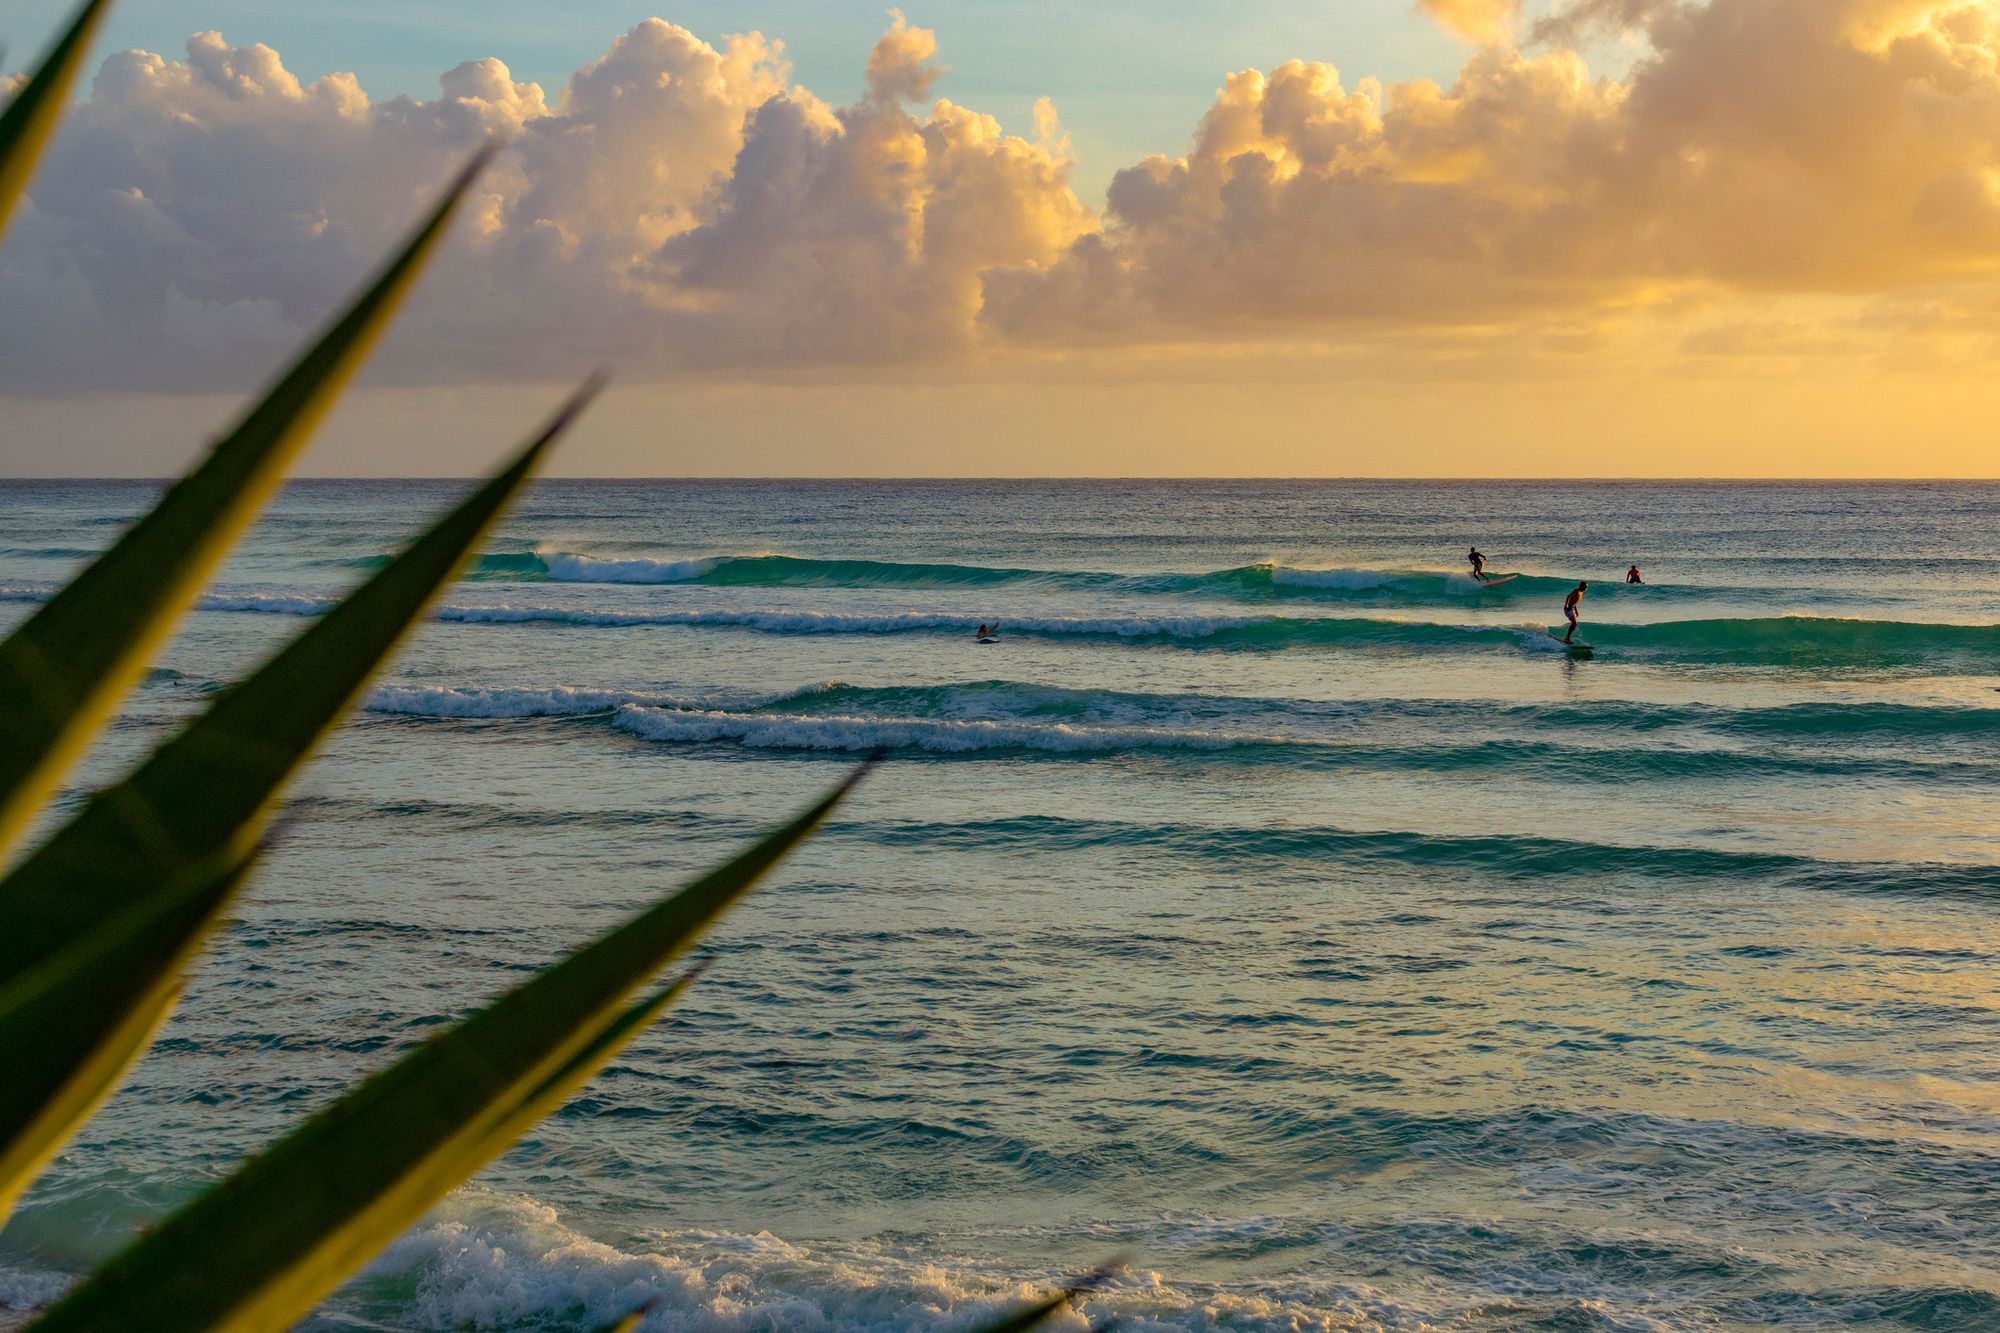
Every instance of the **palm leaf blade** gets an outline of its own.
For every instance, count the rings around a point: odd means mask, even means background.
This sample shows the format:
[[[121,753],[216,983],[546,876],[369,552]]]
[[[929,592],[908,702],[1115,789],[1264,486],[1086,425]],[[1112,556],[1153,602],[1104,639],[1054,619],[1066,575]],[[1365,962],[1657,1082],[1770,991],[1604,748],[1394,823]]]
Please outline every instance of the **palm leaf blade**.
[[[76,755],[278,484],[290,462],[387,322],[436,244],[490,151],[475,156],[406,245],[371,285],[192,472],[171,487],[152,510],[0,645],[0,697],[11,702],[0,714],[0,854],[13,843],[37,804]]]
[[[111,0],[87,0],[36,72],[0,114],[0,232],[4,232],[9,217],[61,115],[70,88],[90,42],[109,9]]]
[[[207,856],[248,849],[280,788],[463,562],[550,445],[596,391],[594,382],[572,398],[511,464],[469,496],[389,564],[250,676],[218,697],[205,714],[161,747],[129,777],[100,793],[0,882],[0,979],[17,975]]]
[[[360,1085],[118,1256],[32,1326],[41,1333],[111,1332],[141,1325],[156,1333],[272,1333],[285,1328],[484,1160],[504,1148],[520,1115],[540,1107],[572,1077],[579,1078],[673,992],[624,1010],[628,995],[675,956],[824,820],[865,768],[806,811],[728,862],[553,966]]]
[[[9,1074],[0,1084],[0,1220],[4,1220],[20,1192],[114,1088],[170,1012],[180,986],[182,968],[246,877],[250,858],[197,864],[177,883],[126,911],[0,991],[0,1064]]]

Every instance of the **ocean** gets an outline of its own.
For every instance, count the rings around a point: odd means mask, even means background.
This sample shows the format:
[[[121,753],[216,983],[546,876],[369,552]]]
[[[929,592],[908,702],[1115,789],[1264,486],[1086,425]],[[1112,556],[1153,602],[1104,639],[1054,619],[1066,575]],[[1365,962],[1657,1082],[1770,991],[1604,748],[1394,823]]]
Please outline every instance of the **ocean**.
[[[649,1330],[959,1330],[1062,1277],[1121,1256],[1129,1266],[1057,1329],[1116,1320],[1128,1331],[2000,1329],[2000,485],[1349,482],[572,482],[538,485],[295,788],[281,841],[151,1053],[0,1234],[0,1309],[20,1314],[355,1078],[742,845],[884,746],[891,757],[827,828],[712,934],[700,983],[577,1099],[395,1245],[307,1325],[310,1329],[568,1330],[656,1299]],[[303,482],[287,487],[150,672],[64,799],[105,780],[391,553],[464,488],[460,482]],[[150,483],[0,483],[0,623],[11,625],[148,504]],[[1587,660],[1548,635],[1579,578]],[[1513,583],[1482,589],[1463,572],[1470,544]]]

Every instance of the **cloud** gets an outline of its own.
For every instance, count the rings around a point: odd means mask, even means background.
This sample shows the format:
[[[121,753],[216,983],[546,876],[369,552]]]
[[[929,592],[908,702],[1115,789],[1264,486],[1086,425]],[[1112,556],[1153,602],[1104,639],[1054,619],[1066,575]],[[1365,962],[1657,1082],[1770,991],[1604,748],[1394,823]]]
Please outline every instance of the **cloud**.
[[[715,46],[656,18],[632,28],[552,98],[490,58],[446,72],[437,99],[372,102],[350,74],[302,83],[272,50],[199,33],[178,62],[136,50],[109,57],[57,142],[0,259],[0,306],[38,313],[0,326],[0,388],[57,393],[103,388],[230,387],[325,315],[414,218],[452,168],[494,132],[511,139],[468,211],[472,216],[399,329],[386,375],[415,382],[559,375],[606,360],[642,375],[710,368],[945,358],[970,345],[985,271],[1051,262],[1096,223],[1068,186],[1069,152],[1051,108],[1039,107],[1034,138],[1006,134],[994,119],[940,99],[922,113],[908,109],[940,76],[935,35],[897,16],[867,59],[867,91],[853,107],[831,107],[793,83],[780,46],[753,33]]]
[[[1924,309],[1980,307],[1951,299],[2000,279],[2000,18],[1990,0],[1574,0],[1533,30],[1528,48],[1492,41],[1472,53],[1451,83],[1348,81],[1332,65],[1296,61],[1228,75],[1185,150],[1116,173],[1100,212],[1070,188],[1070,149],[1053,106],[1042,103],[1029,134],[1008,134],[992,117],[938,96],[937,36],[896,14],[866,59],[864,89],[851,105],[833,106],[797,84],[780,44],[753,33],[713,44],[656,18],[633,27],[552,95],[493,59],[463,63],[440,77],[438,96],[373,101],[351,74],[304,80],[268,48],[199,33],[176,61],[142,51],[107,58],[55,145],[0,255],[0,392],[237,388],[324,317],[418,213],[453,167],[490,133],[512,143],[480,187],[467,221],[400,326],[378,373],[404,383],[545,381],[608,362],[628,378],[930,372],[1081,349],[1393,346],[1451,372],[1508,348],[1597,356],[1622,321],[1674,322],[1698,306],[1704,325],[1739,330],[1772,328],[1761,305],[1796,298],[1888,302],[1922,291]],[[1646,46],[1624,78],[1599,77],[1570,43],[1612,29],[1638,29]],[[1427,2],[1438,19],[1484,40],[1515,23],[1514,5]],[[1687,321],[1660,340],[1710,354],[1755,338],[1704,335]]]
[[[1707,6],[1654,9],[1649,52],[1623,81],[1596,78],[1573,50],[1487,47],[1472,56],[1453,85],[1346,86],[1330,66],[1299,63],[1231,76],[1182,157],[1153,157],[1115,176],[1104,228],[1043,272],[996,275],[988,284],[987,318],[1009,339],[1183,340],[1221,332],[1386,323],[1482,323],[1539,317],[1553,310],[1643,308],[1689,289],[1723,293],[1862,292],[1949,279],[1972,280],[2000,268],[2000,14],[1980,0],[1713,0]]]
[[[1685,0],[1570,0],[1553,13],[1536,21],[1531,30],[1533,40],[1539,43],[1571,45],[1602,35],[1620,35],[1643,30],[1662,18],[1679,14],[1686,7]]]
[[[1490,43],[1503,40],[1512,32],[1520,16],[1521,0],[1416,0],[1416,8],[1451,33],[1468,41]]]

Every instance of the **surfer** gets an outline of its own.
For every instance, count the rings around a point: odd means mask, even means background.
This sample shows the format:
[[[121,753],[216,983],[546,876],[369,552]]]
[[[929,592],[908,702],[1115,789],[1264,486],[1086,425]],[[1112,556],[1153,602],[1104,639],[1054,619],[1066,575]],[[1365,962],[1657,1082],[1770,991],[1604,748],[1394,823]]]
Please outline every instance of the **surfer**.
[[[1568,629],[1563,639],[1564,644],[1570,644],[1579,622],[1579,604],[1589,585],[1587,581],[1580,581],[1576,588],[1568,594],[1563,605],[1563,612],[1567,621]]]
[[[983,639],[988,636],[989,630],[987,625],[982,622],[978,627],[975,633],[975,639]]]
[[[1474,546],[1469,550],[1468,559],[1472,568],[1472,575],[1475,579],[1483,582],[1487,578],[1484,572],[1485,558]]]
[[[1627,570],[1626,581],[1627,585],[1642,585],[1644,581],[1639,567],[1635,563]]]

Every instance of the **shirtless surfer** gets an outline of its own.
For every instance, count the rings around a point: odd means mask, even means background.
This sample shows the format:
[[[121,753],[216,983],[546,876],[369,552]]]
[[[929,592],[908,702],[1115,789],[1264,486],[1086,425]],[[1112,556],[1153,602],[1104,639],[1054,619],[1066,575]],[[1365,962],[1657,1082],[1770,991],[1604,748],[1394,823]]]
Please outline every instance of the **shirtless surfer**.
[[[1579,604],[1589,585],[1587,581],[1581,581],[1567,596],[1563,605],[1563,612],[1567,621],[1568,629],[1562,640],[1565,644],[1570,644],[1579,622]]]
[[[1483,582],[1487,580],[1484,571],[1485,557],[1474,547],[1469,550],[1468,559],[1472,568],[1472,576],[1477,580]]]
[[[1638,566],[1634,564],[1627,570],[1626,581],[1627,585],[1643,585],[1644,581]]]

